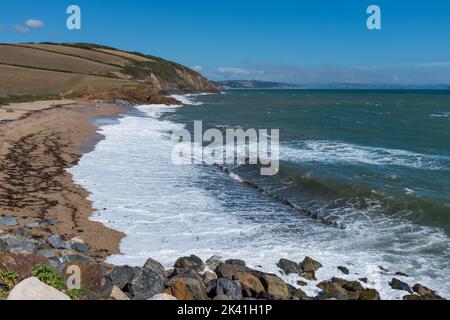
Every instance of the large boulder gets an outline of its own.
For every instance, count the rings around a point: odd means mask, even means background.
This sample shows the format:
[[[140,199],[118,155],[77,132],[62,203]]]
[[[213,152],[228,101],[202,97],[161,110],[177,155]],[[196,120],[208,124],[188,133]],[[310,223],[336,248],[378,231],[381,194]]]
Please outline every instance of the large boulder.
[[[113,269],[110,274],[110,278],[112,282],[112,284],[118,287],[119,289],[124,290],[127,286],[132,280],[135,277],[136,269],[129,266],[118,266]]]
[[[364,288],[366,289],[363,289],[359,297],[359,300],[381,300],[380,295],[377,290],[369,288]]]
[[[20,254],[0,252],[0,268],[14,272],[18,274],[20,280],[28,278],[32,276],[32,270],[35,265],[45,264],[50,265],[49,260],[45,257],[40,255],[32,254]]]
[[[151,258],[149,258],[144,265],[144,268],[159,274],[163,277],[165,277],[164,267],[157,261]]]
[[[238,272],[247,272],[249,269],[245,267],[239,265],[235,265],[224,263],[220,263],[215,270],[216,274],[217,274],[218,278],[226,278],[232,280],[235,273]]]
[[[205,265],[203,261],[198,257],[194,255],[192,255],[188,257],[182,257],[178,259],[175,263],[174,267],[178,269],[181,269],[182,272],[187,272],[191,270],[194,270],[198,272],[202,272],[205,268]]]
[[[239,266],[246,267],[246,265],[245,261],[238,259],[228,259],[230,260],[226,260],[225,263],[227,264]]]
[[[31,277],[22,281],[13,288],[8,296],[8,300],[72,300],[68,296],[52,287],[45,284],[35,277]]]
[[[234,279],[239,281],[242,287],[243,293],[245,297],[255,297],[259,294],[265,290],[260,280],[255,276],[249,272],[236,272],[233,276]]]
[[[207,259],[205,263],[207,267],[211,269],[211,270],[215,270],[219,264],[223,263],[222,258],[221,256],[212,256],[211,258]]]
[[[167,284],[167,288],[164,292],[175,297],[179,300],[207,300],[206,287],[201,276],[194,271],[183,274],[178,275],[170,279]]]
[[[280,259],[277,265],[284,273],[286,275],[292,274],[296,274],[300,273],[301,269],[298,263],[295,262],[287,259],[282,258],[284,259]]]
[[[76,236],[67,242],[67,243],[70,247],[72,249],[79,252],[86,254],[89,252],[89,245],[80,237]]]
[[[357,281],[350,281],[338,278],[333,278],[328,281],[324,281],[318,284],[317,287],[323,290],[322,295],[325,298],[330,298],[340,300],[358,300],[361,294],[364,290],[361,284]]]
[[[313,271],[315,272],[322,268],[322,264],[307,256],[300,264],[300,267],[302,271]]]
[[[222,278],[217,280],[216,289],[216,296],[226,295],[227,296],[232,300],[242,300],[243,297],[242,292],[242,287],[240,282],[231,280],[224,278]]]
[[[412,289],[416,293],[421,297],[426,300],[444,300],[446,299],[440,296],[434,291],[420,284],[415,284]]]
[[[164,292],[164,283],[165,279],[158,273],[145,268],[141,268],[143,269],[139,269],[131,281],[128,286],[129,291],[133,296],[133,300],[145,300],[150,298],[157,294]]]
[[[260,280],[267,293],[277,300],[288,300],[290,297],[290,292],[288,287],[281,278],[277,277],[278,276],[266,274],[261,277]]]

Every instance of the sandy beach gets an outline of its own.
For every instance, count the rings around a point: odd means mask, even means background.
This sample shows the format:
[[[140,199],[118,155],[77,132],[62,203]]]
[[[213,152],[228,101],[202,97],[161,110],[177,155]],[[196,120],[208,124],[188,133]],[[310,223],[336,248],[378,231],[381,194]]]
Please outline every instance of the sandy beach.
[[[44,239],[55,232],[67,240],[78,235],[87,242],[91,249],[89,255],[97,260],[102,260],[108,255],[119,252],[119,243],[124,234],[107,228],[99,223],[90,221],[89,217],[93,210],[86,190],[75,184],[66,169],[77,164],[82,154],[100,138],[94,125],[88,122],[96,117],[113,116],[125,111],[125,107],[101,103],[99,108],[96,102],[72,101],[64,100],[14,104],[0,109],[0,118],[10,121],[0,124],[0,216],[14,216],[21,227],[40,219],[54,219],[56,223],[45,228],[29,229],[30,235],[36,239]]]

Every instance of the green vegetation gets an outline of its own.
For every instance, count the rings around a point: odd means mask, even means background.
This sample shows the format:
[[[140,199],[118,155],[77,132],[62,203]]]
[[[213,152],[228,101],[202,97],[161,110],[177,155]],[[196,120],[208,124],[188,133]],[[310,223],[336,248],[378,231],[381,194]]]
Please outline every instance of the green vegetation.
[[[14,272],[7,271],[6,269],[0,268],[0,297],[7,297],[11,291],[17,283],[18,278],[18,274]]]
[[[61,95],[57,94],[49,94],[45,95],[14,95],[3,97],[0,96],[0,106],[5,106],[9,104],[16,103],[20,103],[34,101],[58,100],[62,99]]]
[[[44,283],[48,285],[53,287],[58,290],[62,290],[65,285],[65,279],[54,269],[47,265],[43,264],[39,264],[39,265],[34,266],[32,270],[32,275],[37,278]]]
[[[65,290],[65,293],[73,300],[78,300],[83,297],[87,295],[87,289],[83,286],[79,289],[71,289]]]

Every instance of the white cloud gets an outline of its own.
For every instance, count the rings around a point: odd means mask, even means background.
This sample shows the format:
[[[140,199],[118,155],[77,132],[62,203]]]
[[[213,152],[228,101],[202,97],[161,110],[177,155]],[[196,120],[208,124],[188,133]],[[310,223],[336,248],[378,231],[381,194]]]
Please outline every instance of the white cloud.
[[[32,29],[39,29],[43,28],[44,24],[41,20],[31,19],[30,19],[25,22],[26,26]]]
[[[247,75],[253,73],[250,71],[245,69],[234,67],[222,67],[217,69],[218,73],[223,74],[242,75]]]
[[[29,32],[29,28],[28,28],[24,26],[18,25],[14,25],[14,27],[13,27],[15,31],[21,33],[25,33]]]
[[[441,67],[450,66],[450,61],[445,61],[447,62],[433,62],[421,64],[418,65],[418,67]]]
[[[204,69],[203,68],[201,65],[195,65],[197,66],[193,66],[191,69],[195,71],[199,72]]]

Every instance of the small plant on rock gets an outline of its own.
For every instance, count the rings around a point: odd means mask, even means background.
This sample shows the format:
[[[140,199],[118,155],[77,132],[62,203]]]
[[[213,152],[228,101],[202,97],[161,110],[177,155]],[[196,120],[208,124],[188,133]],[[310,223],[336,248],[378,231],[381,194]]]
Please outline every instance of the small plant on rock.
[[[79,300],[83,297],[87,295],[87,291],[85,287],[82,286],[80,289],[69,289],[64,292],[73,300]]]
[[[37,278],[44,283],[48,285],[53,287],[58,290],[62,290],[65,285],[65,279],[54,269],[47,265],[43,264],[39,264],[39,265],[34,266],[32,270],[32,275]]]

